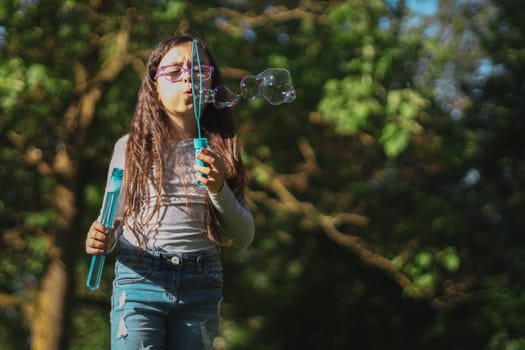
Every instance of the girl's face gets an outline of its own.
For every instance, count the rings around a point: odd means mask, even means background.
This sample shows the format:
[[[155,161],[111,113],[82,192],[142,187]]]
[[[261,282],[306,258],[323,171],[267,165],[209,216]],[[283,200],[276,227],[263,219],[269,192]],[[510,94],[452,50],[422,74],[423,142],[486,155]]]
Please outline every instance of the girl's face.
[[[190,71],[192,55],[192,42],[186,42],[177,45],[170,49],[162,59],[159,64],[156,81],[156,87],[159,98],[167,113],[171,123],[174,123],[185,130],[191,133],[196,132],[196,122],[194,114]],[[199,46],[199,55],[201,66],[209,66],[210,62],[204,51]],[[212,80],[211,75],[210,78],[202,82],[204,88],[211,88]],[[194,68],[198,67],[197,59],[195,54],[194,61]],[[195,82],[198,87],[198,80]]]

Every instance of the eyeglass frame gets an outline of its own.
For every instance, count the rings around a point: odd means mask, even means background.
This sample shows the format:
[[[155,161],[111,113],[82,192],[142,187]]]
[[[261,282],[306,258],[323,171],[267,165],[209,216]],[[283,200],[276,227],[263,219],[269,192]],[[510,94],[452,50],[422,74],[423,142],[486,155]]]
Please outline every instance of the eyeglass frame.
[[[180,67],[182,71],[181,72],[181,78],[174,81],[168,78],[166,78],[169,82],[174,83],[181,81],[184,74],[186,73],[190,73],[191,78],[191,74],[192,68],[186,68],[181,65],[177,64],[171,64],[173,65],[168,65],[162,66],[158,68],[154,78],[154,80],[156,80],[160,77],[166,77],[169,75],[164,71],[167,69],[173,67]],[[215,68],[214,66],[208,65],[202,65],[199,67],[205,67],[205,68],[210,70],[210,75],[207,79],[202,79],[202,81],[207,81],[212,78]],[[193,67],[194,71],[198,73],[197,67]]]

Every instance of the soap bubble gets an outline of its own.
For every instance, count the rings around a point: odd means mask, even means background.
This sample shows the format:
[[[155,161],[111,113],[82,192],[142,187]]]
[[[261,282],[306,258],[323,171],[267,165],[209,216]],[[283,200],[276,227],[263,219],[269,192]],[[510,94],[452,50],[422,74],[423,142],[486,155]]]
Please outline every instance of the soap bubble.
[[[241,81],[241,95],[248,100],[255,98],[257,96],[263,96],[270,104],[275,105],[292,102],[296,96],[292,81],[290,72],[283,68],[268,68],[256,76],[245,76]]]
[[[265,98],[271,105],[279,105],[283,103],[289,103],[295,100],[296,94],[292,81],[290,72],[286,69],[282,68],[268,68],[257,75],[248,75],[242,78],[240,85],[241,94],[232,91],[227,87],[222,84],[211,89],[203,89],[201,93],[204,103],[213,103],[216,108],[228,108],[232,107],[239,101],[241,97],[247,100],[250,100],[258,96]]]
[[[240,99],[240,95],[232,91],[227,87],[223,85],[219,85],[213,89],[214,93],[214,103],[215,107],[220,108],[229,108],[234,106]]]

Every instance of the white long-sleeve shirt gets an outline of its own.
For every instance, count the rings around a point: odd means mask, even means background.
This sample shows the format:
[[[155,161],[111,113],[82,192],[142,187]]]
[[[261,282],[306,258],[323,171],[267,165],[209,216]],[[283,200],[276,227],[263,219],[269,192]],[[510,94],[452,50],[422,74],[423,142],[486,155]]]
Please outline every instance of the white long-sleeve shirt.
[[[195,161],[195,156],[192,139],[186,139],[173,144],[168,157],[160,209],[146,225],[144,232],[141,232],[141,238],[146,250],[160,249],[169,252],[194,252],[213,248],[216,245],[207,238],[207,222],[206,201],[208,196],[221,215],[225,226],[224,230],[235,246],[243,248],[248,246],[252,242],[254,234],[254,220],[245,203],[239,202],[225,181],[223,188],[216,194],[209,193],[205,188],[201,188],[196,185],[193,165]],[[111,174],[113,168],[117,167],[125,170],[125,152],[128,134],[116,141],[108,172],[107,191]],[[128,226],[124,225],[119,240],[122,247],[136,247],[140,245]],[[142,214],[145,218],[153,208],[158,194],[150,182],[150,198],[145,202]],[[125,200],[125,191],[121,189],[116,217],[122,216],[122,212]],[[158,223],[156,227],[152,226],[158,218]]]

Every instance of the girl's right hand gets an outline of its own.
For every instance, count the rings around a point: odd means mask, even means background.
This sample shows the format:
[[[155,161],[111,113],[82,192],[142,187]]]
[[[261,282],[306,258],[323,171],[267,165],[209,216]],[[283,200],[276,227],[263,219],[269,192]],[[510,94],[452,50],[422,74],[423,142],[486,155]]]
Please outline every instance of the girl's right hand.
[[[110,250],[113,242],[113,238],[110,230],[105,228],[99,221],[92,222],[92,224],[87,234],[87,237],[85,243],[85,249],[86,253],[90,255],[103,254]]]

